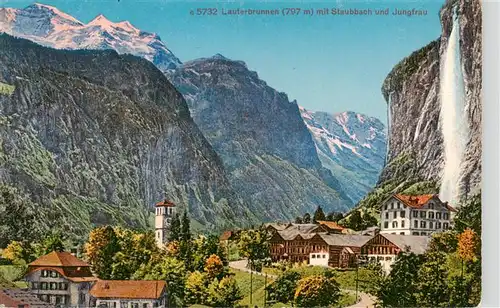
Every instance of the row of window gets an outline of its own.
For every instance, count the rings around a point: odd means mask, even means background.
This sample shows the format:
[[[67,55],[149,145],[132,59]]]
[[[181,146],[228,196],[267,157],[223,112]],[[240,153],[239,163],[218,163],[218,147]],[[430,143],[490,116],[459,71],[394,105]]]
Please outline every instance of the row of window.
[[[60,274],[58,272],[54,271],[46,270],[42,270],[41,273],[41,277],[47,277],[56,278],[60,277]]]
[[[446,230],[449,229],[449,223],[445,222],[446,223],[436,222],[435,224],[432,222],[428,222],[429,224],[429,229],[440,229],[442,228]],[[420,228],[426,229],[427,227],[427,221],[420,221]],[[398,222],[393,220],[392,224],[392,228],[398,228]],[[418,220],[414,220],[414,228],[419,228],[419,222]],[[389,222],[385,221],[387,222],[384,222],[384,228],[387,229],[389,228]],[[401,228],[405,228],[405,220],[401,221]]]
[[[64,295],[54,295],[42,294],[38,296],[40,300],[50,303],[58,305],[62,305],[69,304],[69,300],[68,296]]]
[[[321,258],[325,259],[326,258],[326,254],[313,254],[312,253],[311,258],[314,258],[312,259],[319,258],[317,259]]]
[[[446,223],[436,222],[435,224],[432,222],[428,222],[429,224],[429,229],[434,229],[435,226],[435,229],[440,229],[442,228],[446,230],[449,229],[449,223],[445,222]],[[421,228],[426,229],[427,227],[427,222],[425,221],[420,221],[420,229]],[[419,228],[419,221],[415,219],[414,224],[414,228]]]
[[[49,290],[67,290],[68,288],[68,283],[62,282],[39,282],[41,283],[36,282],[32,282],[32,289]]]
[[[426,219],[424,218],[433,219],[436,217],[436,219],[441,219],[448,220],[449,218],[449,214],[445,212],[446,213],[437,212],[434,216],[434,212],[419,211],[412,210],[412,214],[413,218],[418,218],[419,216],[419,212],[420,212],[420,218]],[[405,211],[400,211],[400,216],[401,218],[405,218]],[[389,212],[385,212],[385,219],[389,219],[390,214]],[[398,212],[396,211],[397,212],[393,212],[393,218],[397,218],[398,216]]]
[[[168,215],[172,215],[173,213],[173,209],[170,207],[166,208],[156,208],[156,215],[163,215],[167,214]]]
[[[390,204],[390,209],[396,209],[394,208],[400,209],[402,207],[404,210],[406,207],[406,206],[398,202],[393,202],[391,203]],[[435,207],[433,202],[429,203],[429,209],[434,209]],[[387,210],[389,209],[389,204],[385,204],[384,209]]]

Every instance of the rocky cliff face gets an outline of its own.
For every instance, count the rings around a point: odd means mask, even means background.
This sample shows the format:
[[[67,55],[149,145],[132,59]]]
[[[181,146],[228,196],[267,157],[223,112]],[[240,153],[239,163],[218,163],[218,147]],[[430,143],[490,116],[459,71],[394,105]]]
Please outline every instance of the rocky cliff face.
[[[288,100],[286,94],[278,92],[270,87],[240,61],[232,61],[218,55],[211,58],[196,60],[184,64],[169,77],[172,82],[186,98],[194,120],[221,158],[230,175],[230,180],[239,194],[250,204],[252,211],[262,219],[290,219],[301,213],[312,212],[319,204],[326,210],[344,210],[351,204],[351,200],[342,192],[341,186],[328,170],[323,168],[311,136],[302,119],[297,104]]]
[[[383,171],[376,189],[360,202],[360,208],[372,208],[390,193],[396,191],[404,191],[414,193],[438,193],[444,163],[443,152],[443,140],[440,115],[441,108],[439,96],[440,86],[440,71],[453,22],[452,17],[455,6],[459,17],[460,53],[465,85],[465,94],[466,112],[470,134],[466,149],[465,157],[462,162],[460,183],[463,198],[472,195],[480,191],[481,175],[481,91],[482,35],[481,4],[479,0],[446,1],[440,13],[442,32],[440,38],[412,54],[396,65],[387,77],[382,87],[382,91],[389,105],[390,115],[388,162]]]
[[[121,56],[113,51],[61,51],[43,47],[30,42],[3,34],[0,38],[0,82],[3,86],[0,95],[0,182],[18,187],[40,205],[39,212],[40,223],[46,225],[61,224],[69,232],[82,235],[95,224],[115,223],[138,227],[149,227],[150,205],[166,196],[181,205],[188,205],[193,219],[210,227],[251,221],[251,215],[231,187],[219,158],[192,120],[184,99],[168,81],[163,74],[147,61],[131,56]],[[49,212],[58,212],[63,216],[56,222],[47,217]]]
[[[381,121],[375,118],[352,112],[346,112],[335,114],[330,114],[323,112],[313,112],[301,107],[301,114],[313,138],[321,163],[327,168],[338,178],[344,192],[355,202],[360,201],[376,184],[385,161],[386,147],[386,130]]]

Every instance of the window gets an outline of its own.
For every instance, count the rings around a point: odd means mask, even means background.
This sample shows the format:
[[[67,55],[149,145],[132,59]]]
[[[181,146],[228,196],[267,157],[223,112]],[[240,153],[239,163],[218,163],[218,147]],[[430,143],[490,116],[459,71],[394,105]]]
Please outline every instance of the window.
[[[441,229],[441,222],[436,222],[436,229]]]
[[[388,219],[389,219],[389,214],[387,211],[385,214],[385,218]]]
[[[449,218],[449,217],[448,213],[443,213],[443,218],[444,220],[448,220]]]
[[[46,294],[42,294],[40,297],[41,300],[47,302],[48,302],[48,296]]]
[[[62,304],[61,303],[62,301],[61,296],[55,296],[55,301],[56,305]]]
[[[397,218],[397,212],[394,212],[393,214],[393,218]]]
[[[50,285],[50,290],[57,290],[57,283],[53,282],[51,282]]]
[[[85,304],[86,298],[85,294],[84,293],[80,293],[79,296],[79,304]]]
[[[311,256],[313,259],[317,257],[316,256],[315,254],[311,254],[313,255]]]
[[[416,211],[412,211],[414,219],[415,218],[419,217],[418,216],[418,212]]]
[[[386,204],[385,203],[384,210],[387,210],[388,209],[388,205]]]
[[[431,202],[429,205],[430,210],[431,209],[434,209],[434,204]]]
[[[420,224],[421,228],[426,228],[426,221],[421,221]]]
[[[326,258],[326,255],[324,254],[323,253],[322,258]]]
[[[443,228],[444,230],[448,230],[449,228],[449,224],[445,222],[444,224],[443,222]]]
[[[421,234],[421,236],[425,236],[428,234],[425,232],[421,232],[420,236]]]
[[[50,277],[53,278],[57,278],[58,277],[58,273],[54,271],[51,271],[50,273]]]
[[[386,230],[389,226],[389,223],[387,222],[388,221],[384,222],[384,227]]]
[[[397,203],[397,209],[400,209],[400,203]]]
[[[430,219],[434,219],[434,212],[429,212],[428,215]]]
[[[399,227],[398,226],[398,225],[397,221],[393,221],[392,223],[392,227],[395,228]]]
[[[403,219],[401,222],[401,227],[404,228],[405,228],[405,222]]]
[[[400,235],[404,235],[406,233],[404,232],[400,232]]]
[[[40,284],[42,290],[47,290],[47,282],[41,282],[41,286]]]
[[[433,229],[433,222],[429,222],[429,229]]]
[[[437,219],[441,219],[441,214],[439,211],[437,214],[436,212],[436,217]]]
[[[42,270],[42,272],[41,276],[44,277],[48,277],[48,271],[46,270]]]
[[[401,211],[400,213],[400,217],[403,218],[405,218],[405,211]]]
[[[418,220],[415,220],[414,223],[414,228],[418,228]]]
[[[419,233],[420,232],[413,232],[412,235],[417,235],[418,237]]]
[[[426,212],[425,211],[421,211],[420,214],[420,218],[426,218]]]
[[[147,303],[143,303],[143,308],[148,308],[148,304]]]
[[[31,284],[31,288],[36,290],[37,288],[38,290],[38,283],[36,282],[32,282]]]
[[[395,202],[391,203],[391,209],[394,209],[394,203]]]

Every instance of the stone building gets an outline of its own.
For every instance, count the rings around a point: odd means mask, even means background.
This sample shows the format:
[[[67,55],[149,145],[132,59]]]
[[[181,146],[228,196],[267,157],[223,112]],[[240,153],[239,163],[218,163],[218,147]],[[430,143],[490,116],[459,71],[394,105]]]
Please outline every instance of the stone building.
[[[414,235],[429,235],[435,232],[441,232],[451,228],[453,214],[457,211],[445,202],[442,202],[437,195],[423,195],[413,196],[409,195],[395,194],[380,205],[380,220],[381,224],[380,229],[380,233],[387,234]]]
[[[89,264],[83,261],[78,259],[68,252],[55,252],[55,251],[41,257],[29,264],[25,278],[31,293],[35,294],[43,301],[56,305],[78,307],[89,307],[89,293],[92,283],[98,279],[92,275]]]
[[[166,285],[165,281],[155,280],[100,280],[95,283],[90,292],[93,306],[100,308],[119,308],[123,307],[130,308],[140,308],[167,307],[166,296]]]
[[[397,255],[402,251],[412,252],[416,254],[423,254],[426,250],[430,242],[430,237],[426,236],[403,235],[399,234],[378,234],[365,243],[361,248],[361,257],[368,261],[379,262],[384,270],[388,273],[391,269],[392,264],[394,263]]]
[[[172,219],[176,213],[176,206],[171,200],[165,200],[160,202],[156,203],[155,208],[155,235],[157,246],[161,247],[168,242],[169,234],[171,226]]]

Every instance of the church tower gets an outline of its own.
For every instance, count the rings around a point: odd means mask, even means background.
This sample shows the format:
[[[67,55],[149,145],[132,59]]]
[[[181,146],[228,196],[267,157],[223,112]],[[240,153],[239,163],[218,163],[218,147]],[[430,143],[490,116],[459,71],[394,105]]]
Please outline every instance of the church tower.
[[[176,212],[176,205],[171,201],[166,199],[162,201],[155,204],[155,236],[158,247],[162,247],[168,240],[172,219]]]

